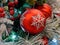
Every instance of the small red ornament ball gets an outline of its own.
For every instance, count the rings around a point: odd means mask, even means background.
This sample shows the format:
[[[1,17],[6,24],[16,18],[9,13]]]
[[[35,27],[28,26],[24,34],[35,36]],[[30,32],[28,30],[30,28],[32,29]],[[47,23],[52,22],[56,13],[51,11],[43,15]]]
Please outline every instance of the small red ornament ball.
[[[52,9],[51,6],[45,3],[43,5],[39,5],[35,7],[40,10],[45,16],[47,18],[51,17],[52,13]]]
[[[5,17],[5,13],[3,13],[5,12],[1,13],[1,17]]]
[[[23,13],[20,19],[20,24],[22,28],[23,29],[25,29],[23,30],[29,33],[35,35],[33,34],[37,34],[43,31],[45,27],[46,21],[44,14],[40,11],[36,9],[29,9]]]
[[[9,10],[14,10],[14,7],[9,7]]]
[[[0,7],[0,18],[2,17],[6,17],[5,16],[4,8],[2,7]]]
[[[15,6],[14,2],[9,2],[8,5],[10,7],[14,7]]]
[[[4,8],[2,7],[0,7],[0,13],[3,13],[4,12]]]
[[[11,10],[9,11],[11,16],[15,15],[14,14],[14,10]]]
[[[14,0],[15,5],[17,5],[18,4],[18,0]]]
[[[44,45],[48,45],[48,37],[45,36],[42,38],[43,40]]]
[[[0,13],[0,18],[5,17],[5,13]]]

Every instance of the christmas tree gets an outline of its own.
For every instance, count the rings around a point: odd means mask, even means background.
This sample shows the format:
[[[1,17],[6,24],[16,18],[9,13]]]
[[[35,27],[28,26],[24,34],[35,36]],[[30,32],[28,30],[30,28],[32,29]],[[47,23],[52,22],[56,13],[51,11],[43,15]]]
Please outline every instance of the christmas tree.
[[[58,0],[54,1],[56,0],[49,1],[51,0],[0,0],[0,45],[60,45],[59,43],[60,33],[60,10],[57,9],[59,9],[59,5]]]

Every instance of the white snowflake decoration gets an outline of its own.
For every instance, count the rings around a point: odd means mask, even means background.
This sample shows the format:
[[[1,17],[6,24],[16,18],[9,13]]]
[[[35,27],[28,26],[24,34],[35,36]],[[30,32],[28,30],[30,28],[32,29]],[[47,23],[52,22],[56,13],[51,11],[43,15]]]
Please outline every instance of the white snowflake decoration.
[[[37,30],[42,26],[44,26],[44,21],[46,19],[39,14],[38,15],[32,16],[33,21],[31,25],[34,26],[36,26]]]

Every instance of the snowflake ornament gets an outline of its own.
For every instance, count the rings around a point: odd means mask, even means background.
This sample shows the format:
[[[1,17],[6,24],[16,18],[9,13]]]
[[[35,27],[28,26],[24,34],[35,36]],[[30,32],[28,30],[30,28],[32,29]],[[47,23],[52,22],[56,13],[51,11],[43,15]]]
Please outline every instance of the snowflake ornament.
[[[41,27],[39,26],[44,26],[44,22],[45,18],[41,17],[41,15],[37,14],[39,15],[33,16],[32,17],[33,21],[31,25],[34,26],[36,26],[37,30]]]
[[[25,11],[21,17],[20,20],[20,25],[23,31],[24,29],[26,33],[27,32],[31,34],[37,34],[43,31],[45,27],[46,21],[46,19],[44,18],[46,18],[43,13],[36,9],[30,9],[26,11]]]

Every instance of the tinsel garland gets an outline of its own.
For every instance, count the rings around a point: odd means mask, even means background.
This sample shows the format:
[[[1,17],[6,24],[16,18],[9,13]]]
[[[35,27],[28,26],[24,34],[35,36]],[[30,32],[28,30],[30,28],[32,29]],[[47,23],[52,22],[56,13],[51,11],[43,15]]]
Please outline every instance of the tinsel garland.
[[[10,45],[10,43],[13,45],[22,45],[20,44],[29,45],[39,45],[43,43],[42,39],[41,39],[45,34],[48,38],[52,39],[55,38],[53,37],[57,35],[58,36],[57,40],[59,40],[60,32],[59,33],[60,29],[59,31],[60,27],[60,16],[55,15],[57,14],[52,14],[54,15],[53,18],[49,19],[47,19],[47,22],[45,30],[41,33],[37,35],[33,36],[28,40],[29,34],[26,36],[26,39],[19,37],[19,41],[14,43],[14,42],[7,43],[3,41],[4,42],[0,42],[0,45],[7,45],[5,44]],[[38,41],[38,39],[39,39],[39,40]]]

